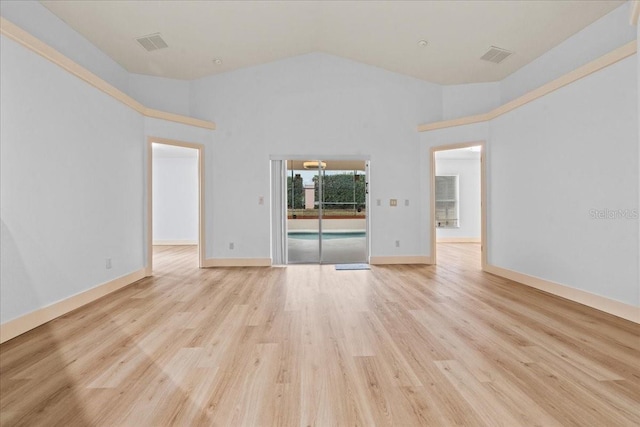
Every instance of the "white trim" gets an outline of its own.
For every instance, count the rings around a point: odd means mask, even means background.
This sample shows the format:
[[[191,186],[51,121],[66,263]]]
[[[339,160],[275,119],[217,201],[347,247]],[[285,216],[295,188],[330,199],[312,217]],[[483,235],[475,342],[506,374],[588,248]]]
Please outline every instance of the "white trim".
[[[204,260],[203,267],[207,268],[214,267],[269,267],[273,264],[270,258],[211,258]]]
[[[371,216],[372,212],[371,205],[370,189],[371,189],[370,181],[371,177],[370,169],[371,163],[368,159],[365,163],[365,241],[366,257],[366,261],[370,263],[371,253]]]
[[[369,263],[372,265],[384,265],[407,264],[432,264],[431,257],[427,256],[371,256]]]
[[[145,277],[147,269],[143,268],[134,272],[99,285],[50,305],[41,308],[0,325],[0,344],[63,315],[92,302],[104,296],[129,285]]]
[[[630,305],[614,300],[565,285],[549,281],[538,277],[532,276],[492,265],[486,265],[484,269],[487,272],[554,295],[597,309],[604,312],[636,323],[640,323],[640,307]]]
[[[436,235],[436,242],[439,243],[480,243],[482,238],[478,237],[437,237]]]
[[[634,0],[636,1],[632,1],[632,5],[630,17],[630,25],[635,26],[637,26],[639,22],[640,12],[640,0]]]
[[[198,241],[196,240],[153,240],[152,246],[187,246],[198,245]]]

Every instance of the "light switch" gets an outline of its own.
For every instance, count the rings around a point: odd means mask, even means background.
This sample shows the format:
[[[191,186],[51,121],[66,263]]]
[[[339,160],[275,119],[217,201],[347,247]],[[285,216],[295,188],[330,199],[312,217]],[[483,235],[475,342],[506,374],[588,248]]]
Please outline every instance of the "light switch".
[[[390,199],[390,206],[395,207],[397,206],[397,199]]]
[[[260,205],[264,205],[264,196],[259,196],[259,199],[258,204]]]

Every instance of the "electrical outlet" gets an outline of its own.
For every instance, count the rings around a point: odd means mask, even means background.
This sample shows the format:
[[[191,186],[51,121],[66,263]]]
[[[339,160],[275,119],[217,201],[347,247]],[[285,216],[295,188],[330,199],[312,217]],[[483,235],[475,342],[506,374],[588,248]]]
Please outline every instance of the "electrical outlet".
[[[401,241],[397,240],[395,242],[395,247],[400,247],[400,242]]]
[[[390,206],[395,207],[397,206],[397,199],[390,199]]]
[[[229,245],[229,249],[232,250],[233,250],[235,246],[234,243],[235,242],[230,242]]]
[[[405,206],[407,206],[407,208],[410,204],[410,203],[409,199],[405,199],[405,203],[404,201]]]
[[[376,205],[379,206],[381,206],[381,199],[377,199],[376,201]]]
[[[105,265],[106,269],[111,269],[112,267],[112,259],[110,258],[106,258],[106,260]]]

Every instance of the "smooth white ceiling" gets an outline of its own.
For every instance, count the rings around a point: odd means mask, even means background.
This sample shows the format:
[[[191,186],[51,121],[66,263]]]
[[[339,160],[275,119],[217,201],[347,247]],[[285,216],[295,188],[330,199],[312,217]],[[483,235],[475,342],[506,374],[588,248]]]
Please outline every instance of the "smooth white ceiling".
[[[563,1],[558,0],[464,1],[73,1],[60,0],[40,2],[131,72],[180,79],[192,79],[316,51],[321,51],[440,84],[456,84],[495,81],[502,79],[623,3],[615,0]],[[151,52],[145,51],[135,39],[159,31],[170,48]],[[516,52],[500,65],[478,59],[493,45]],[[430,41],[426,49],[417,45],[421,38]],[[214,65],[213,58],[222,58],[223,65]]]

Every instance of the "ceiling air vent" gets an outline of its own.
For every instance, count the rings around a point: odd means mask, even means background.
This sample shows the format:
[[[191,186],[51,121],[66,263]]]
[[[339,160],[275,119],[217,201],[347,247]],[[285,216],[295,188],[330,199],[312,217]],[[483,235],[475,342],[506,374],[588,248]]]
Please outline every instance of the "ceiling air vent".
[[[481,59],[498,64],[500,63],[513,54],[513,52],[500,48],[493,46],[491,46],[489,50],[481,57]]]
[[[159,33],[152,34],[135,39],[148,51],[152,51],[160,49],[167,48],[168,46],[166,42],[162,38]]]

